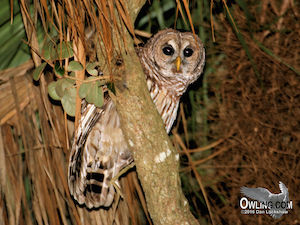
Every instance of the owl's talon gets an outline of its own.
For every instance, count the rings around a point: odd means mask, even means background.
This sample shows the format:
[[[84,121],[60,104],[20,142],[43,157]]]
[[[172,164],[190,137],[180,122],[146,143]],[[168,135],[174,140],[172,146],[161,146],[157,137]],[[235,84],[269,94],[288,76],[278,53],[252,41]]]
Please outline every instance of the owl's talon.
[[[125,167],[121,170],[120,170],[118,174],[111,179],[110,184],[113,185],[119,195],[123,198],[124,198],[122,193],[121,190],[121,189],[118,182],[117,182],[119,178],[120,177],[124,174],[129,170],[135,166],[135,164],[136,163],[132,162],[130,164]]]
[[[111,181],[111,183],[114,187],[118,195],[122,197],[124,200],[124,197],[121,191],[121,189],[118,183],[118,181],[117,183],[115,179],[114,181]]]

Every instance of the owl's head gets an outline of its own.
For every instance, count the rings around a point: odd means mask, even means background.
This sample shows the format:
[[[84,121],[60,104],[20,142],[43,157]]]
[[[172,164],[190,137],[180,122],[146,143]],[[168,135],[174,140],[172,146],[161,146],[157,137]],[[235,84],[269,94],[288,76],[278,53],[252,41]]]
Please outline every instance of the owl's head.
[[[189,32],[180,32],[176,30],[171,29],[167,29],[159,32],[150,39],[149,40],[143,49],[144,57],[146,57],[146,63],[150,66],[150,70],[154,70],[155,75],[161,78],[166,80],[183,82],[186,86],[195,81],[201,74],[204,66],[205,56],[205,50],[203,44],[199,38],[195,35]]]

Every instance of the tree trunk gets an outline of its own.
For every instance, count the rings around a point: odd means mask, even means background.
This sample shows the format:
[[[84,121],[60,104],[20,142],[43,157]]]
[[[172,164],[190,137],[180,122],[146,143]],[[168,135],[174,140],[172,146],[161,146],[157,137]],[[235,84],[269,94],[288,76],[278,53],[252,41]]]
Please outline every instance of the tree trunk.
[[[123,61],[122,65],[112,65],[117,76],[122,78],[116,82],[116,97],[115,101],[119,115],[121,119],[121,126],[129,147],[132,151],[138,175],[145,193],[148,209],[155,225],[194,224],[199,224],[190,211],[188,202],[182,192],[181,188],[179,172],[179,155],[174,148],[166,132],[161,118],[155,106],[150,97],[142,67],[136,54],[131,36],[126,30],[125,40],[127,44],[126,49],[120,49]],[[138,13],[145,1],[135,1],[133,0],[128,2],[127,6],[131,17],[131,21],[134,21]],[[119,29],[124,29],[124,25],[120,25]]]

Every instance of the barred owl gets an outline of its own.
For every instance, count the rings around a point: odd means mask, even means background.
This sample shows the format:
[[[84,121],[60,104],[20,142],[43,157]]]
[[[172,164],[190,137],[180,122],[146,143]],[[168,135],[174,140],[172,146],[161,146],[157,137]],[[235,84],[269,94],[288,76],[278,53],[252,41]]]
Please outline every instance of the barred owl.
[[[132,155],[127,145],[120,127],[120,120],[114,104],[111,99],[107,95],[103,107],[98,108],[91,104],[87,104],[82,111],[82,116],[78,127],[75,132],[75,136],[71,151],[68,172],[68,183],[70,192],[74,198],[80,204],[84,204],[89,208],[94,208],[102,206],[109,207],[113,202],[115,190],[110,180],[117,175],[119,171],[133,161]],[[152,99],[164,122],[166,131],[169,132],[176,117],[180,98],[190,84],[196,80],[201,75],[204,65],[205,57],[205,53],[203,45],[199,38],[191,33],[187,32],[181,32],[171,29],[167,29],[159,32],[147,42],[146,46],[136,49],[138,54],[146,76],[147,85]]]

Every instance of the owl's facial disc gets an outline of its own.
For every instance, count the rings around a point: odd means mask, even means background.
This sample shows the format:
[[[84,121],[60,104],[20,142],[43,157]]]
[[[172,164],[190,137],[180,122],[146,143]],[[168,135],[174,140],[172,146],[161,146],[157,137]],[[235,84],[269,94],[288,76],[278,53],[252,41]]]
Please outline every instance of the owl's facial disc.
[[[166,33],[163,35],[157,34],[149,45],[150,48],[147,48],[147,56],[153,63],[153,64],[161,76],[165,77],[172,80],[184,80],[188,84],[196,80],[200,75],[202,71],[204,63],[204,50],[203,45],[200,39],[196,37],[191,33],[187,32],[184,33],[172,30],[162,31]]]

